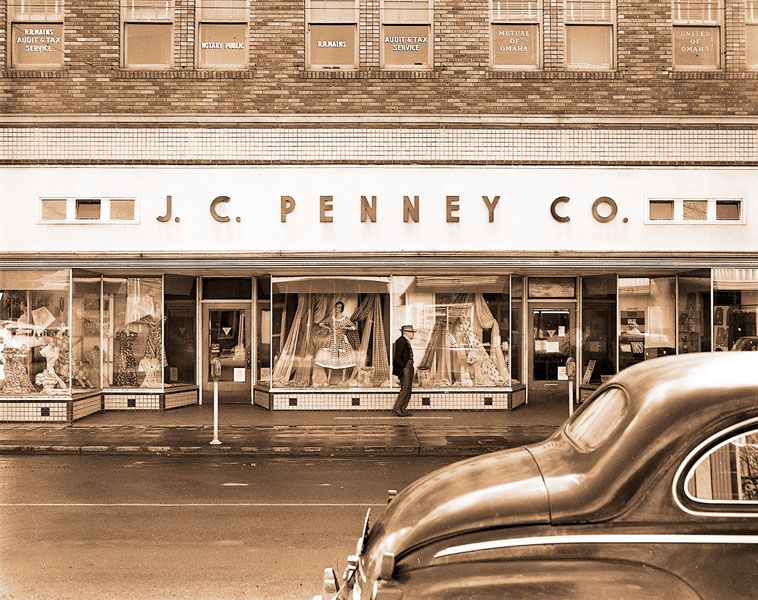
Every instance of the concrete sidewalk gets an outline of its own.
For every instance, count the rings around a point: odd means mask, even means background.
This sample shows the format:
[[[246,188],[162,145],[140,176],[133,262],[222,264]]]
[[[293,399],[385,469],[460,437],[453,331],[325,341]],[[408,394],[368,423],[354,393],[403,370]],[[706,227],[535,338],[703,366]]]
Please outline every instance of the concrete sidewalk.
[[[541,440],[552,434],[566,417],[560,408],[524,408],[517,411],[418,411],[408,418],[388,416],[387,412],[346,412],[274,413],[246,406],[222,407],[220,418],[220,446],[209,445],[213,435],[211,408],[198,406],[166,412],[150,411],[101,413],[73,424],[0,424],[0,453],[89,454],[241,455],[314,456],[402,455],[467,456],[519,446]]]

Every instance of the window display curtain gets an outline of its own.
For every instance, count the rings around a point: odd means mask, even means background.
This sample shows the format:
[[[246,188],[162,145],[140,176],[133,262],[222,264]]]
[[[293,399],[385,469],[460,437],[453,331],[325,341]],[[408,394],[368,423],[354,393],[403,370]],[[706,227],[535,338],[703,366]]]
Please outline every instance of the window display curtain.
[[[315,354],[321,346],[326,333],[317,325],[327,317],[334,304],[342,297],[338,294],[304,294],[298,294],[298,304],[284,344],[274,367],[273,378],[274,386],[305,387],[326,385],[326,374],[323,368],[314,363]],[[366,367],[369,343],[371,343],[372,366],[374,370],[372,381],[361,385],[382,385],[389,380],[389,362],[382,315],[380,294],[373,293],[366,296],[349,319],[355,323],[364,321],[362,335],[355,331],[347,331],[349,342],[356,351],[357,358],[356,365],[350,378],[354,384],[358,372],[361,367]]]
[[[456,295],[444,314],[437,315],[425,352],[419,365],[421,385],[443,386],[447,385],[480,386],[500,386],[509,384],[510,376],[502,348],[499,325],[489,309],[481,293]],[[490,350],[488,354],[481,339],[482,330],[491,330]]]

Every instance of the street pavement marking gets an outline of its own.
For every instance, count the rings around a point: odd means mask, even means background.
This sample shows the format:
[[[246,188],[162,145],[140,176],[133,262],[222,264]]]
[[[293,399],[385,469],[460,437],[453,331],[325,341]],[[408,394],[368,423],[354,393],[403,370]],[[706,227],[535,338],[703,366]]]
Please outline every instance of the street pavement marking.
[[[67,503],[63,502],[61,503],[0,503],[0,507],[306,507],[353,507],[386,506],[386,503],[265,503]]]
[[[451,416],[413,416],[409,417],[389,416],[335,416],[334,420],[384,420],[388,419],[417,420],[452,420],[455,418]]]

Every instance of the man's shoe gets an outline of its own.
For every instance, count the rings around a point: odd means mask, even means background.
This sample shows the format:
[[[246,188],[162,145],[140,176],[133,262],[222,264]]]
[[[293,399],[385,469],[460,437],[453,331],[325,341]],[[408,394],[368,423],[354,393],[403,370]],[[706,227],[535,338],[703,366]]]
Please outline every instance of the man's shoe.
[[[392,412],[396,415],[402,417],[408,416],[406,413],[402,411],[397,409],[393,409]]]
[[[408,417],[412,416],[412,413],[405,409],[403,409],[402,412],[404,416]]]

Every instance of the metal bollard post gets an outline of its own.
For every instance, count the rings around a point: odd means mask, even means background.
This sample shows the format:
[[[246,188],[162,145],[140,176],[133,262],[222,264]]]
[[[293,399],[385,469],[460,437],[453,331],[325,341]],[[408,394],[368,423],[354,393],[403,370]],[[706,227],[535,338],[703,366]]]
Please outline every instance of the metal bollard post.
[[[576,362],[573,357],[568,357],[566,364],[566,372],[569,383],[569,416],[573,415],[574,409],[574,388],[576,372]]]

